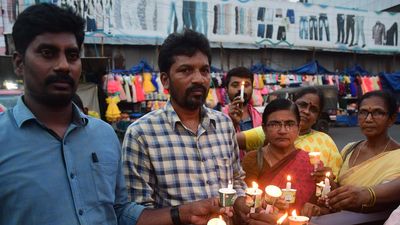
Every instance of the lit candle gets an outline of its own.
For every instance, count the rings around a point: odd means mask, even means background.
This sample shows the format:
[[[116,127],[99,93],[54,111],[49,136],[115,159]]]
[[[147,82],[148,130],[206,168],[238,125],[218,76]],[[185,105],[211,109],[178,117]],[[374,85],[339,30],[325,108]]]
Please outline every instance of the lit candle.
[[[233,185],[231,180],[229,180],[228,187],[228,189],[233,189]]]
[[[292,212],[292,216],[289,216],[289,225],[301,225],[308,224],[309,218],[305,216],[297,216],[296,210],[293,210]]]
[[[246,193],[250,198],[248,204],[249,207],[251,207],[250,209],[250,213],[254,213],[256,208],[261,206],[261,202],[262,190],[258,188],[258,184],[257,183],[253,181],[252,184],[252,188],[248,188],[246,189]]]
[[[222,218],[222,216],[218,217],[220,218],[214,218],[208,221],[207,225],[226,225],[226,223]]]
[[[240,98],[243,102],[244,100],[244,87],[245,83],[243,80],[241,83],[240,96]]]
[[[277,224],[280,225],[281,225],[288,216],[288,213],[287,212],[277,220]]]
[[[289,174],[287,177],[286,190],[290,190],[291,188],[291,177]]]

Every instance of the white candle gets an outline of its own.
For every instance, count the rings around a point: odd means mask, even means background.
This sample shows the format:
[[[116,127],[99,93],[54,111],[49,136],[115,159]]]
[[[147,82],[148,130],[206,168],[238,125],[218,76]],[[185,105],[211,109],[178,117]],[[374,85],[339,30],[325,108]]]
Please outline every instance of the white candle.
[[[229,180],[228,187],[228,189],[233,189],[233,185],[231,180]]]
[[[325,186],[329,186],[330,188],[330,179],[329,181],[330,172],[327,172],[326,175],[325,180],[324,184],[325,182]]]
[[[281,225],[287,217],[289,215],[286,213],[278,219],[277,222],[278,225]]]
[[[208,221],[207,225],[226,225],[226,222],[222,219],[221,215],[220,218],[214,218]]]
[[[252,207],[250,209],[250,213],[255,213],[255,210],[256,208],[261,206],[261,202],[262,190],[260,189],[258,189],[258,185],[256,182],[252,182],[252,188],[248,188],[246,189],[246,193],[251,199],[251,205],[248,206]]]
[[[291,188],[291,177],[289,174],[287,177],[286,190],[290,190]]]
[[[244,100],[244,87],[245,83],[243,80],[241,83],[240,96],[240,98],[243,102]]]

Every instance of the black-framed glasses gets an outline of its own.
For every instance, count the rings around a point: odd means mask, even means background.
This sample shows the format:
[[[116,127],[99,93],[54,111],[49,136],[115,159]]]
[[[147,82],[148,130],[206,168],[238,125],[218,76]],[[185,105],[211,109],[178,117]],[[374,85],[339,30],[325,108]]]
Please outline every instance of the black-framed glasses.
[[[385,117],[385,116],[389,113],[381,110],[367,111],[369,110],[360,110],[358,113],[358,117],[364,119],[366,119],[370,113],[373,119],[377,119]]]
[[[294,128],[298,127],[298,125],[295,121],[289,120],[287,121],[271,121],[266,124],[267,127],[274,130],[279,130],[283,128],[283,127],[287,130],[289,131],[294,129]]]
[[[320,111],[319,107],[316,106],[304,101],[296,101],[295,103],[298,107],[300,109],[305,109],[309,108],[308,109],[311,113],[318,114]]]

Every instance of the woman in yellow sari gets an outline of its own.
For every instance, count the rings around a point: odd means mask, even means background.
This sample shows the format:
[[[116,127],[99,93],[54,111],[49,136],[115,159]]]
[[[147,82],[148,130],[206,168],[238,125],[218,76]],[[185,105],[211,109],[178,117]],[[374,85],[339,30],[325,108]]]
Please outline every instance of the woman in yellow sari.
[[[334,210],[340,210],[345,209],[359,211],[380,211],[394,205],[398,206],[400,198],[398,192],[400,189],[400,162],[400,144],[391,138],[388,133],[389,126],[392,126],[396,119],[397,109],[396,99],[391,94],[381,91],[374,91],[366,94],[361,97],[358,104],[358,121],[362,132],[365,136],[366,140],[348,144],[342,151],[343,165],[339,173],[338,182],[340,187],[329,193],[327,202],[329,207]]]

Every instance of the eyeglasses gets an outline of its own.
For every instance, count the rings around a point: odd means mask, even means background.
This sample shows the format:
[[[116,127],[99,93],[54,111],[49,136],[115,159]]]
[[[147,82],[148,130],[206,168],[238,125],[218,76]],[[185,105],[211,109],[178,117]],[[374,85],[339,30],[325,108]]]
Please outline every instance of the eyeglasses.
[[[283,127],[287,130],[289,131],[294,129],[294,128],[298,127],[298,124],[294,121],[288,120],[290,121],[271,121],[266,124],[267,127],[274,130],[279,130]]]
[[[300,109],[305,109],[309,108],[307,109],[312,113],[317,114],[321,111],[320,110],[317,106],[313,105],[310,103],[303,101],[296,101],[295,103],[299,108]]]
[[[373,119],[378,119],[382,118],[388,114],[389,113],[379,110],[375,110],[371,112],[366,110],[360,110],[358,113],[358,117],[362,119],[366,119],[370,113]]]

